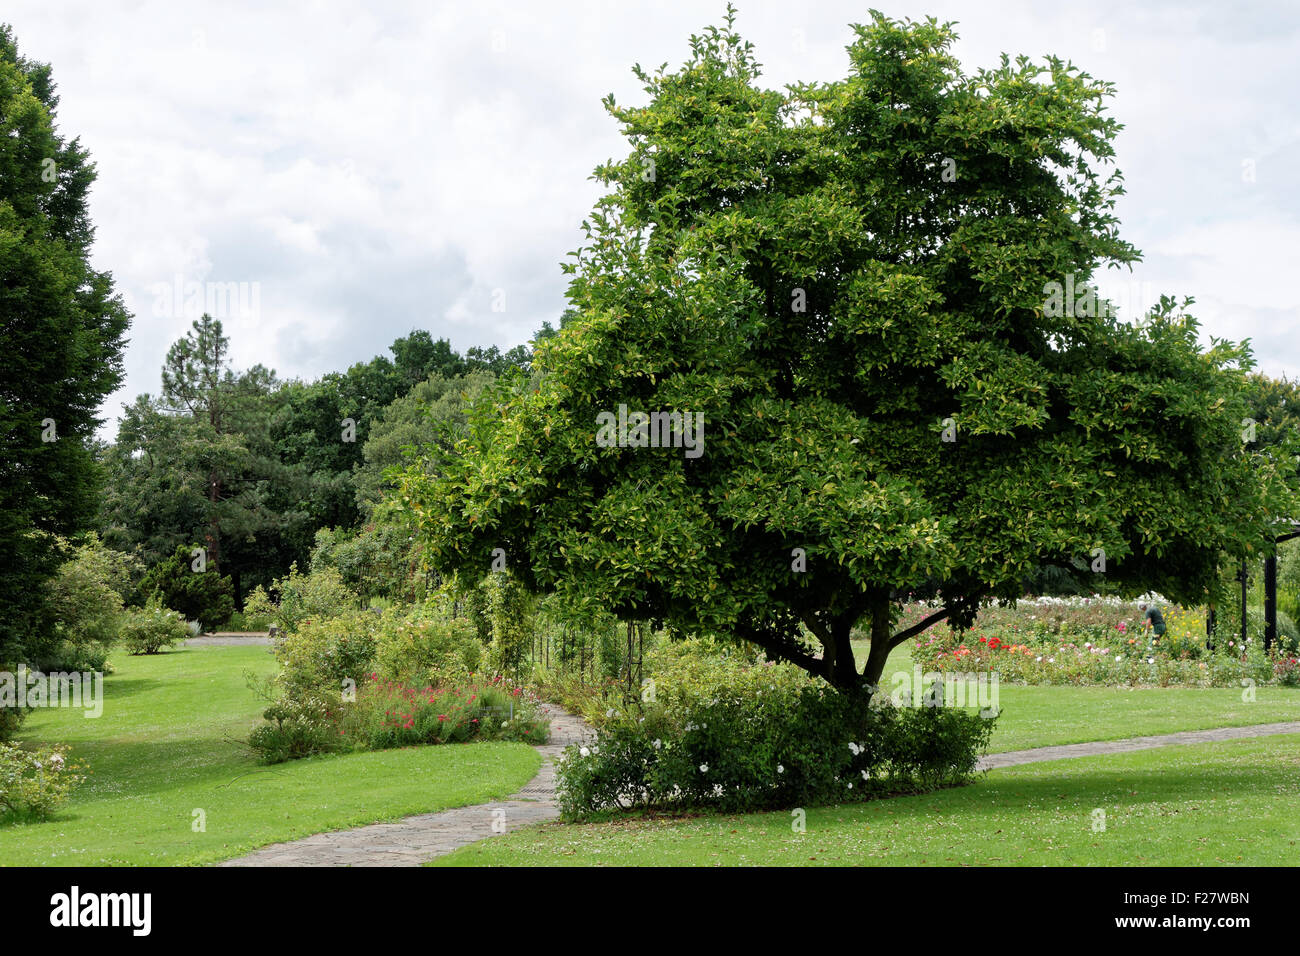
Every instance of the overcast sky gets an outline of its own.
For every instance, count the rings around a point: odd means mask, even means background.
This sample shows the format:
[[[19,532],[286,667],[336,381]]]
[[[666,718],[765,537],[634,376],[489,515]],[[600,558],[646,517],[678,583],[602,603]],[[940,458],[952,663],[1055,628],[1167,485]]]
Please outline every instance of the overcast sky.
[[[112,423],[124,402],[143,391],[157,392],[163,355],[190,320],[158,297],[159,285],[243,282],[256,314],[224,316],[237,367],[263,362],[285,377],[313,377],[380,354],[398,336],[421,327],[457,347],[520,344],[564,309],[565,280],[559,268],[597,194],[591,168],[627,149],[599,100],[612,91],[622,103],[644,99],[629,68],[684,60],[688,36],[722,17],[724,2],[366,2],[243,3],[5,0],[0,19],[11,23],[24,55],[53,63],[62,133],[80,136],[100,170],[91,201],[97,267],[111,271],[134,317],[125,386],[103,409]],[[866,20],[872,5],[892,16],[958,21],[957,55],[967,71],[996,64],[998,54],[1058,55],[1119,86],[1112,113],[1126,126],[1116,145],[1128,192],[1119,208],[1124,236],[1146,254],[1131,276],[1103,285],[1122,305],[1167,293],[1194,296],[1208,334],[1253,341],[1261,369],[1275,375],[1300,373],[1300,303],[1294,290],[1300,266],[1300,105],[1300,4],[1113,2],[741,2],[737,27],[755,46],[768,86],[845,76],[851,22]]]

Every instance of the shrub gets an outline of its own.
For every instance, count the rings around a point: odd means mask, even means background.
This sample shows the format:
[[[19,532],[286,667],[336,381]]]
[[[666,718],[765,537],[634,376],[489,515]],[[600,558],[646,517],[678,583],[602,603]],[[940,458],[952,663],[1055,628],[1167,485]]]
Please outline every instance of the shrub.
[[[1273,671],[1275,679],[1283,686],[1294,687],[1300,686],[1300,658],[1292,656],[1280,656],[1273,664]]]
[[[9,707],[0,707],[0,743],[11,739],[17,732],[27,713],[27,708]],[[0,671],[14,672],[16,667],[0,665]]]
[[[275,653],[282,666],[281,681],[292,692],[330,689],[335,693],[341,692],[345,679],[357,684],[371,671],[377,644],[376,635],[380,616],[370,612],[351,610],[339,615],[313,620],[302,620],[294,630],[276,642]]]
[[[1243,678],[1263,683],[1273,679],[1272,667],[1262,651],[1262,613],[1250,608],[1250,637],[1245,645],[1220,617],[1220,630],[1213,650],[1209,649],[1202,610],[1163,605],[1168,632],[1159,639],[1142,627],[1142,619],[1134,602],[1098,597],[1066,600],[1045,598],[1022,602],[1018,608],[982,608],[972,628],[959,634],[944,624],[934,626],[916,638],[911,657],[927,671],[974,670],[996,671],[1001,681],[1056,685],[1163,686],[1238,686]]]
[[[32,661],[38,669],[66,671],[104,670],[110,647],[117,640],[122,623],[123,595],[134,589],[133,581],[142,570],[139,560],[130,555],[104,547],[92,532],[81,545],[71,548],[71,557],[61,565],[48,586],[50,607],[56,622],[51,643],[36,650]]]
[[[364,600],[376,598],[415,598],[422,590],[422,578],[411,575],[414,548],[406,531],[398,525],[372,522],[355,531],[325,528],[318,529],[310,559],[311,567],[315,570],[331,567],[338,570],[345,585]]]
[[[246,604],[245,612],[234,611],[224,626],[229,630],[235,632],[266,632],[274,621],[272,614],[258,614],[250,612]]]
[[[57,807],[66,801],[72,790],[85,779],[84,765],[68,760],[66,746],[58,746],[28,751],[16,743],[0,743],[0,821],[48,819]]]
[[[273,683],[268,682],[261,685],[250,685],[271,702],[262,715],[268,723],[258,726],[250,733],[249,744],[265,763],[271,764],[337,750],[343,746],[338,725],[340,704],[329,700],[322,694],[307,692],[276,697]]]
[[[517,676],[521,673],[534,636],[535,614],[532,600],[518,580],[506,572],[491,573],[481,586],[486,599],[486,609],[492,636],[489,648],[489,661],[492,672]]]
[[[348,588],[337,569],[331,567],[313,568],[309,574],[301,574],[295,562],[290,569],[290,574],[278,580],[272,589],[278,593],[278,602],[272,604],[260,587],[254,591],[246,605],[246,612],[271,617],[285,633],[292,633],[305,621],[322,619],[359,609],[360,601],[356,594]]]
[[[386,678],[442,686],[463,682],[480,669],[484,651],[473,623],[466,618],[452,619],[433,603],[416,606],[406,613],[398,609],[388,609],[383,612],[378,623],[377,649],[374,660],[378,672]]]
[[[278,609],[263,586],[259,584],[245,599],[242,615],[244,623],[256,621],[263,625],[259,630],[269,630],[271,624],[278,624],[277,617]]]
[[[147,597],[179,612],[188,619],[198,621],[204,630],[211,630],[227,621],[234,610],[233,587],[229,577],[219,575],[215,570],[195,571],[193,565],[193,548],[182,545],[168,558],[160,562],[148,571],[141,584],[141,589]]]
[[[121,641],[132,655],[153,654],[189,636],[189,628],[181,615],[158,604],[155,597],[144,609],[129,609],[124,612],[121,630]]]
[[[1300,654],[1300,631],[1291,615],[1279,610],[1277,614],[1277,643],[1281,652],[1292,655]]]
[[[556,771],[561,815],[571,820],[631,807],[678,808],[708,807],[734,812],[861,800],[883,792],[920,791],[968,781],[995,722],[959,708],[897,708],[881,693],[867,706],[865,697],[839,693],[821,686],[779,686],[773,683],[744,690],[720,689],[716,697],[671,707],[659,703],[623,709],[602,724],[593,745],[568,747]]]

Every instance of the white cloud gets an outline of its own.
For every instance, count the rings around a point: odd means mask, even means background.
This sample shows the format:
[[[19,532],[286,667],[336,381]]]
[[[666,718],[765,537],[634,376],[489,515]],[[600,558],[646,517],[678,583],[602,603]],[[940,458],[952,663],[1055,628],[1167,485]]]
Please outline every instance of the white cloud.
[[[180,273],[197,280],[260,282],[262,315],[230,329],[237,363],[265,362],[286,375],[314,376],[372,356],[415,326],[449,337],[455,347],[518,344],[562,311],[566,281],[559,268],[598,192],[588,177],[594,166],[625,149],[599,99],[611,91],[624,103],[642,95],[629,67],[682,61],[688,35],[721,18],[723,2],[380,3],[345,0],[297,4],[126,2],[52,5],[42,0],[10,0],[4,12],[25,55],[52,62],[61,97],[60,127],[82,138],[100,169],[92,200],[98,266],[111,270],[136,317],[121,400],[157,386],[160,363],[185,322],[152,315],[152,287]],[[1117,145],[1128,191],[1119,209],[1126,237],[1148,253],[1137,275],[1159,276],[1159,291],[1195,295],[1208,332],[1233,339],[1249,333],[1272,372],[1300,370],[1288,257],[1296,248],[1300,194],[1290,164],[1300,129],[1292,92],[1300,83],[1300,15],[1285,6],[1104,2],[1074,5],[881,2],[889,15],[959,20],[957,53],[968,70],[996,63],[999,52],[1060,55],[1117,84],[1116,115],[1126,126]],[[850,22],[868,18],[867,7],[850,1],[798,6],[773,1],[740,3],[739,28],[754,43],[769,86],[844,75]],[[1256,160],[1256,182],[1242,182],[1241,162]],[[491,311],[495,289],[505,290],[506,312]]]

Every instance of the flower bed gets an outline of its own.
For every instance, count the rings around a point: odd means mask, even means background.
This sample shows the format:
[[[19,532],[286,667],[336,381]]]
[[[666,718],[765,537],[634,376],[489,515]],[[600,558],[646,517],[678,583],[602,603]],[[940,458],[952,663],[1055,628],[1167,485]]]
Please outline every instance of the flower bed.
[[[1001,681],[1034,684],[1189,686],[1237,686],[1244,678],[1257,683],[1290,680],[1290,670],[1267,658],[1256,641],[1225,633],[1211,651],[1204,630],[1204,615],[1198,610],[1168,605],[1155,598],[1150,602],[1162,607],[1167,627],[1166,634],[1158,638],[1145,626],[1138,603],[1097,597],[1068,599],[1044,598],[1022,601],[1015,608],[993,607],[982,609],[970,631],[958,634],[945,624],[934,625],[915,639],[912,658],[926,670],[996,671]]]
[[[522,687],[508,685],[501,677],[453,688],[417,687],[390,680],[384,681],[375,672],[366,686],[359,690],[355,704],[344,709],[341,734],[363,744],[368,750],[423,744],[455,743],[478,739],[511,740],[535,744],[546,743],[550,722],[539,713],[536,697]]]
[[[549,720],[539,711],[536,695],[499,677],[447,687],[417,686],[383,678],[375,671],[356,692],[355,700],[341,699],[337,692],[295,690],[277,696],[272,683],[263,692],[272,698],[264,716],[267,722],[252,730],[248,743],[266,763],[275,763],[322,753],[487,740],[507,740],[543,744],[549,736]]]

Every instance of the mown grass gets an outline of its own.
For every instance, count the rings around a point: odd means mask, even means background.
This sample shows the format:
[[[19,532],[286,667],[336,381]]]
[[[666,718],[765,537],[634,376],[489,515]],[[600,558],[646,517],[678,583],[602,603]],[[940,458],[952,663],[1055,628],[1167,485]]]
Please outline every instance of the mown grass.
[[[1092,741],[1100,741],[1226,727],[1300,720],[1300,688],[1266,686],[1252,689],[1254,697],[1237,688],[1138,688],[1087,686],[1031,686],[1000,684],[998,690],[999,717],[989,747],[990,753]],[[891,654],[885,673],[884,686],[889,689],[894,672],[912,673],[913,664],[906,645]],[[865,658],[866,645],[854,652]]]
[[[34,710],[20,734],[27,744],[71,743],[73,759],[88,763],[92,774],[51,821],[0,825],[0,863],[7,865],[165,865],[207,863],[236,856],[259,846],[312,834],[496,799],[517,791],[537,772],[541,757],[528,745],[512,743],[473,743],[323,757],[270,766],[259,765],[244,742],[265,705],[247,688],[244,673],[271,674],[276,665],[267,647],[186,647],[153,657],[115,656],[116,673],[106,677],[104,715],[94,720],[68,709]],[[195,830],[199,810],[206,830]]]
[[[1028,765],[992,771],[970,786],[930,794],[806,810],[805,833],[793,830],[798,814],[786,812],[676,819],[625,819],[617,822],[579,825],[549,824],[488,839],[435,861],[431,865],[732,866],[736,865],[1041,866],[1134,866],[1295,865],[1300,862],[1300,735],[1283,736],[1157,749]]]

